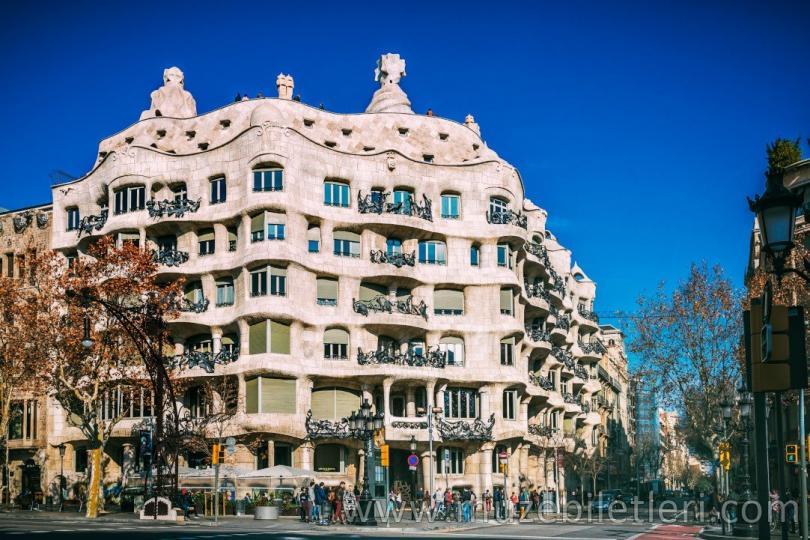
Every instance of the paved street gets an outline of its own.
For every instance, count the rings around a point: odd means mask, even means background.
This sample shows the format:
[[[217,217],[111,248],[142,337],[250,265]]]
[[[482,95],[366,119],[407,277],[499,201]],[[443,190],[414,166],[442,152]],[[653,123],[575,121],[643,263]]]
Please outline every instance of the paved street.
[[[283,519],[269,524],[248,519],[227,519],[216,525],[203,520],[181,524],[140,521],[126,518],[106,517],[92,522],[79,517],[65,517],[57,514],[47,515],[2,514],[0,518],[0,536],[10,538],[47,538],[51,540],[61,538],[108,538],[112,537],[177,540],[187,540],[223,538],[276,538],[288,540],[319,536],[342,538],[391,538],[405,535],[423,538],[453,538],[488,539],[493,538],[540,539],[556,538],[577,539],[650,539],[687,538],[699,532],[700,526],[661,525],[654,529],[651,523],[589,523],[585,522],[563,523],[478,524],[449,526],[445,523],[415,525],[412,521],[369,529],[337,526],[319,527],[300,523],[296,520]]]

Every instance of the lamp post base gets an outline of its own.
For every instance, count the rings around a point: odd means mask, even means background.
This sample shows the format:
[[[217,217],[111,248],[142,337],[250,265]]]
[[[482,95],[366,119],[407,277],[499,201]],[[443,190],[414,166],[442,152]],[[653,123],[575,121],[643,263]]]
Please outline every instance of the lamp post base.
[[[732,528],[732,532],[733,536],[738,537],[758,538],[758,528],[756,523],[750,523],[738,521],[738,522],[734,524]]]
[[[377,526],[378,524],[375,513],[375,500],[372,498],[365,499],[361,498],[358,502],[359,512],[357,525],[362,526]]]

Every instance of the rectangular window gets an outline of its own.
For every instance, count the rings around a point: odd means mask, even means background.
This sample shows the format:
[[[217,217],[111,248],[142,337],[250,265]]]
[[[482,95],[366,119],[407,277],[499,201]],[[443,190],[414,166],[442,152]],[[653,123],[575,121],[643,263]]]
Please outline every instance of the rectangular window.
[[[443,241],[419,241],[419,263],[424,264],[433,264],[442,265],[446,264],[446,247]]]
[[[283,240],[285,237],[285,225],[283,224],[272,223],[267,225],[267,240]]]
[[[187,189],[185,184],[182,184],[172,188],[175,203],[176,202],[185,201],[189,200],[188,199]]]
[[[229,278],[226,280],[216,282],[216,304],[218,307],[225,306],[230,306],[234,304],[234,285],[232,279]]]
[[[402,214],[410,215],[412,206],[413,196],[411,192],[407,190],[394,190],[393,194],[394,212]]]
[[[229,252],[236,252],[238,245],[238,233],[237,229],[232,229],[228,228],[228,248]]]
[[[142,210],[145,208],[145,186],[129,186],[115,191],[115,205],[114,210],[115,214],[120,214],[133,211]]]
[[[287,272],[286,268],[281,267],[271,266],[270,269],[270,294],[277,296],[286,296],[286,276]]]
[[[221,177],[210,180],[210,203],[213,204],[224,203],[227,199],[226,179],[224,177]]]
[[[324,359],[339,359],[344,360],[348,358],[348,344],[344,343],[324,343]]]
[[[70,231],[76,230],[79,228],[80,218],[79,209],[75,207],[67,208],[67,230]]]
[[[308,252],[313,253],[318,253],[319,251],[319,240],[308,240]]]
[[[439,469],[436,473],[443,474],[464,474],[464,454],[463,449],[457,448],[441,448],[438,453],[439,455]]]
[[[500,313],[504,315],[508,315],[510,316],[514,315],[513,311],[513,294],[510,288],[504,288],[500,290]]]
[[[88,465],[88,461],[87,448],[82,446],[78,446],[74,448],[74,472],[81,473],[86,473]]]
[[[317,294],[316,302],[318,305],[333,306],[337,305],[338,291],[338,280],[333,278],[317,278],[316,282]]]
[[[270,353],[281,354],[290,354],[290,324],[276,321],[270,321],[271,345]]]
[[[503,399],[502,408],[503,418],[509,420],[515,420],[517,417],[516,411],[517,411],[517,390],[507,390],[503,392]]]
[[[249,354],[262,354],[267,352],[267,333],[268,321],[264,320],[251,324],[249,327]]]
[[[510,248],[508,244],[500,244],[500,242],[497,246],[497,263],[499,267],[512,267],[511,260],[511,252]]]
[[[253,188],[254,192],[283,191],[283,169],[266,169],[264,170],[254,170],[254,177]]]
[[[215,240],[214,231],[209,229],[202,231],[198,234],[199,250],[199,255],[202,256],[213,254],[215,251]]]
[[[470,255],[470,262],[471,266],[480,266],[480,248],[477,246],[471,246]]]
[[[514,361],[514,338],[506,338],[501,340],[500,347],[500,358],[501,364],[505,366],[509,366],[513,365]]]
[[[284,379],[261,377],[246,379],[246,413],[250,414],[259,413],[272,413],[295,414],[297,401],[295,396],[296,390],[296,379]]]
[[[333,252],[335,256],[354,257],[360,257],[360,236],[359,234],[346,231],[335,231],[333,238],[334,238]]]
[[[328,181],[324,183],[324,204],[329,206],[348,207],[350,206],[350,190],[349,185],[344,183]]]
[[[458,219],[459,217],[460,198],[458,195],[448,194],[443,194],[441,197],[441,217],[447,219]]]
[[[267,272],[265,268],[251,272],[251,296],[255,297],[258,296],[265,296],[267,293]]]
[[[451,387],[446,389],[444,394],[445,406],[445,416],[449,418],[462,419],[472,419],[477,417],[477,409],[478,393],[475,389],[465,388],[453,388]]]
[[[258,215],[251,217],[251,242],[256,242],[264,240],[264,229],[265,217],[263,212]]]

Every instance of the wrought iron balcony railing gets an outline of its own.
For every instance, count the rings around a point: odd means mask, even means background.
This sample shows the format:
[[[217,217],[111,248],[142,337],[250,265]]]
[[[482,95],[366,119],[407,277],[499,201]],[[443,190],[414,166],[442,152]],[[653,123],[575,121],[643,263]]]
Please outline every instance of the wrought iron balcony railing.
[[[546,248],[543,244],[538,243],[534,242],[524,242],[524,250],[528,252],[542,260],[546,266],[549,266],[548,261],[548,256]]]
[[[516,212],[510,209],[507,209],[495,212],[487,212],[486,217],[489,224],[512,224],[527,229],[527,216],[519,212]]]
[[[463,420],[459,420],[449,421],[444,418],[437,419],[437,427],[442,439],[446,441],[455,440],[478,441],[488,441],[492,440],[492,432],[495,420],[495,416],[493,413],[486,422],[478,418],[471,422]]]
[[[176,250],[177,249],[162,249],[153,251],[153,259],[156,263],[168,266],[179,266],[189,260],[189,256],[188,252]]]
[[[146,207],[150,217],[155,218],[164,216],[181,218],[187,213],[194,213],[199,209],[201,202],[201,198],[195,201],[183,198],[176,200],[168,200],[156,201],[153,199],[146,202]]]
[[[576,365],[573,370],[575,375],[576,376],[582,379],[588,379],[588,374],[587,370],[583,367],[579,365]]]
[[[594,353],[598,355],[606,353],[607,351],[604,345],[599,340],[595,339],[588,343],[584,343],[580,338],[578,341],[578,345],[582,352],[587,354]]]
[[[566,314],[567,315],[561,315],[557,317],[556,328],[567,332],[570,328],[571,321],[570,316]]]
[[[193,301],[187,298],[182,298],[178,304],[178,310],[182,312],[202,313],[207,311],[210,302],[207,298],[202,298],[196,301]]]
[[[550,341],[550,333],[545,330],[540,328],[536,328],[526,327],[526,334],[532,341],[539,342],[543,341],[546,342]]]
[[[314,419],[311,408],[307,413],[305,421],[305,427],[307,434],[307,438],[312,439],[326,438],[345,439],[350,438],[353,436],[346,418],[334,421],[323,419]]]
[[[398,298],[393,301],[388,297],[384,295],[379,295],[374,298],[369,300],[359,300],[353,299],[353,310],[357,313],[367,317],[370,311],[379,312],[383,312],[391,314],[395,312],[408,315],[417,315],[423,317],[427,322],[428,316],[426,303],[422,299],[417,305],[412,295],[402,298]]]
[[[570,370],[574,370],[576,364],[570,353],[556,346],[552,348],[551,353],[554,357],[562,363]]]
[[[578,313],[584,318],[593,322],[598,323],[599,319],[598,315],[593,311],[589,310],[583,306],[579,305],[577,308]]]
[[[390,424],[393,428],[402,429],[427,429],[428,425],[427,421],[411,421],[403,420],[401,421],[394,421]]]
[[[578,397],[573,395],[573,394],[567,392],[563,392],[562,395],[564,402],[570,404],[581,404],[581,399]]]
[[[175,356],[170,362],[172,368],[187,368],[201,367],[208,373],[213,373],[216,365],[223,365],[231,363],[238,359],[240,351],[238,345],[231,348],[224,348],[218,353],[214,353],[210,351],[186,351],[181,355]]]
[[[230,252],[235,252],[237,249],[237,241],[235,240],[229,240],[228,247],[229,245],[228,250]]]
[[[532,297],[544,299],[548,302],[552,301],[548,292],[542,283],[532,283],[524,282],[524,288],[528,298],[534,298]]]
[[[416,203],[413,196],[409,196],[409,200],[393,203],[386,201],[391,194],[387,192],[363,195],[362,192],[358,192],[358,211],[361,213],[374,213],[378,214],[387,213],[418,217],[432,222],[432,202],[426,195],[422,194],[422,205]]]
[[[427,350],[425,354],[416,354],[410,351],[404,353],[386,349],[365,352],[358,348],[357,357],[358,364],[363,365],[385,364],[388,365],[402,365],[414,367],[424,367],[445,368],[446,364],[446,352],[436,347]]]
[[[554,428],[550,426],[541,424],[528,424],[528,432],[533,435],[537,436],[546,437],[552,437],[558,432],[558,428]]]
[[[554,390],[554,385],[553,381],[549,378],[535,372],[529,372],[529,378],[530,382],[539,387],[545,390]]]
[[[317,305],[326,306],[336,306],[337,304],[337,299],[331,298],[317,298],[316,301]]]
[[[97,215],[88,215],[81,218],[77,231],[77,236],[81,237],[82,234],[92,234],[92,232],[101,230],[105,225],[108,218],[108,209],[104,209]]]
[[[398,268],[405,266],[415,266],[416,257],[415,250],[411,254],[403,253],[390,253],[384,250],[372,250],[370,253],[370,258],[371,262],[381,264],[388,263],[393,265]]]

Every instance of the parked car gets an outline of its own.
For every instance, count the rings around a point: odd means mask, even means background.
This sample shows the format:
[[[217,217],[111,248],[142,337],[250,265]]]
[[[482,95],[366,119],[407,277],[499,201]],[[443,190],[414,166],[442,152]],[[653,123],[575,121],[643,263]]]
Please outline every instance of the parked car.
[[[607,512],[610,508],[611,504],[615,502],[615,497],[614,499],[611,495],[607,495],[603,492],[591,502],[591,506],[590,507],[592,512]]]

